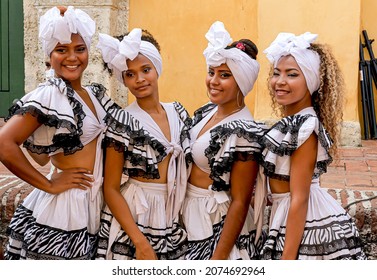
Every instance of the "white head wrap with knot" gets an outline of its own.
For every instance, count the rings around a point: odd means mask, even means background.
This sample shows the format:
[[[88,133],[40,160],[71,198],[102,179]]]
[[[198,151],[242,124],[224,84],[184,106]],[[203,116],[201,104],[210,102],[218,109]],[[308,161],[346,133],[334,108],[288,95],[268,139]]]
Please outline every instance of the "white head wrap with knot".
[[[243,95],[245,96],[250,92],[253,87],[258,75],[260,66],[258,62],[240,49],[236,48],[225,49],[232,41],[232,39],[224,26],[223,22],[215,21],[205,36],[208,41],[208,45],[203,53],[206,59],[207,66],[217,67],[225,63],[229,67]]]
[[[139,28],[135,28],[121,41],[109,35],[101,33],[99,35],[99,42],[97,46],[101,51],[103,59],[110,69],[113,70],[116,77],[122,84],[123,82],[122,72],[128,69],[126,61],[128,59],[132,60],[136,58],[139,53],[148,58],[152,63],[156,69],[159,77],[162,72],[162,59],[160,54],[156,47],[151,43],[147,41],[141,40],[142,30]]]
[[[314,92],[319,89],[320,83],[319,71],[320,69],[320,58],[318,53],[312,50],[308,49],[311,43],[316,39],[318,35],[307,32],[296,37],[293,33],[279,33],[275,40],[271,44],[264,52],[271,63],[273,63],[275,68],[279,60],[283,56],[292,55],[295,59],[305,77],[307,86],[311,95]]]
[[[95,32],[96,24],[87,13],[79,9],[75,9],[69,5],[63,16],[60,15],[60,10],[56,7],[54,7],[49,10],[40,18],[39,35],[42,44],[42,48],[48,57],[58,43],[65,44],[71,43],[71,35],[78,33],[83,39],[88,49],[90,49],[91,39]]]

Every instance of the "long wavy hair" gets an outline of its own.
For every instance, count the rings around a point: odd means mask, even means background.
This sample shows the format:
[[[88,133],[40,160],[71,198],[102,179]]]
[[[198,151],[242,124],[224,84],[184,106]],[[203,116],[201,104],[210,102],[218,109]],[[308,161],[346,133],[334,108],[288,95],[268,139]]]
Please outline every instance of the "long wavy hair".
[[[308,48],[318,53],[320,57],[320,86],[318,90],[312,94],[312,105],[319,119],[329,134],[333,142],[333,144],[329,151],[331,156],[336,156],[340,145],[340,133],[343,116],[343,105],[345,89],[345,85],[343,75],[335,58],[329,46],[324,44],[314,43]],[[274,93],[271,87],[270,82],[274,70],[272,65],[270,70],[270,74],[268,80],[268,87],[272,102],[272,108],[277,116],[284,116],[284,106],[279,105],[276,101]]]

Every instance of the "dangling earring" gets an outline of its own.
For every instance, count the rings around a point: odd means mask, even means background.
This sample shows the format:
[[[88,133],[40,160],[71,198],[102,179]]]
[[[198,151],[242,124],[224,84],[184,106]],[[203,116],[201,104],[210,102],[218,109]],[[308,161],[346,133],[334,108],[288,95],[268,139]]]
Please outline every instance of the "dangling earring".
[[[239,94],[242,92],[238,91],[237,96],[237,104],[238,108],[240,108],[243,106],[242,102],[243,104],[242,100],[242,96],[241,99],[241,104],[239,104]]]

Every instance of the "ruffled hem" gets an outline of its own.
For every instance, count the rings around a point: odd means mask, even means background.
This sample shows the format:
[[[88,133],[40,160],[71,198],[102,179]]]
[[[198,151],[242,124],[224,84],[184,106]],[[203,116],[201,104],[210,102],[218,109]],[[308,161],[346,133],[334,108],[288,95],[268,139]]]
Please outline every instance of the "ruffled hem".
[[[146,237],[156,253],[159,260],[175,260],[182,259],[186,253],[188,244],[187,243],[187,233],[178,223],[174,223],[172,228],[158,229],[153,229],[147,226],[137,224],[140,230]],[[113,243],[110,250],[113,259],[121,260],[119,259],[127,260],[136,259],[136,249],[133,243],[127,234],[121,229]],[[109,235],[111,224],[111,220],[115,218],[109,213],[103,212],[101,223],[101,229],[99,235],[99,241],[96,259],[106,259],[107,252],[109,248]],[[153,231],[163,232],[163,234],[153,234]]]
[[[351,217],[331,195],[318,185],[318,181],[313,181],[310,189],[305,224],[298,252],[298,259],[345,259],[349,258],[358,259],[363,259],[365,255],[362,250],[362,242],[357,228]],[[284,248],[287,228],[286,227],[290,205],[290,193],[276,194],[272,193],[272,198],[273,202],[271,210],[270,225],[269,236],[263,248],[262,253],[264,259],[276,259],[280,258]]]
[[[216,248],[219,241],[224,224],[225,220],[225,215],[220,222],[213,225],[213,234],[207,238],[202,240],[197,240],[189,241],[187,253],[184,259],[191,260],[209,260]],[[261,236],[255,245],[256,230],[252,230],[247,234],[241,234],[237,239],[230,254],[229,259],[235,259],[240,260],[245,259],[256,260],[260,259],[259,253],[263,245],[265,239],[265,235]]]
[[[37,223],[32,215],[32,211],[20,205],[17,209],[10,225],[6,231],[9,236],[9,241],[5,254],[5,258],[11,260],[23,259],[46,260],[70,260],[93,259],[97,248],[97,236],[89,233],[86,228],[78,230],[67,231],[51,227]]]
[[[324,218],[323,220],[325,224],[320,227],[311,227],[309,222],[307,222],[303,236],[303,240],[300,245],[297,259],[308,259],[343,260],[352,259],[359,260],[363,260],[367,259],[365,254],[362,249],[362,242],[355,231],[355,226],[353,222],[346,217],[343,217],[347,220],[339,221],[333,220],[341,218],[333,216],[333,217]],[[280,229],[271,229],[267,240],[261,253],[263,259],[281,259],[285,241],[285,232],[286,228],[282,226]],[[326,236],[330,239],[322,242],[317,241],[323,239],[323,236]],[[334,234],[330,236],[327,232],[333,232]]]

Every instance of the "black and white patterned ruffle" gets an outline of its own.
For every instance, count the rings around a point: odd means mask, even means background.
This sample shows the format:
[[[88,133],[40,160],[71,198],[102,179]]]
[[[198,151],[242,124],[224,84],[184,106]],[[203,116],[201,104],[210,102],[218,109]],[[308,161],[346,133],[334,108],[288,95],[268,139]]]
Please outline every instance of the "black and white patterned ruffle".
[[[324,217],[319,220],[306,221],[305,227],[301,243],[298,250],[298,259],[330,259],[334,260],[357,259],[367,259],[362,249],[362,244],[356,226],[350,217],[345,213]],[[281,259],[285,242],[286,227],[282,225],[278,228],[274,228],[270,229],[269,236],[264,246],[262,254],[262,259]]]
[[[327,167],[333,160],[328,151],[332,145],[332,141],[328,133],[315,115],[309,114],[296,114],[298,115],[289,116],[282,119],[270,128],[270,129],[262,139],[261,143],[264,147],[263,156],[263,162],[264,172],[268,177],[280,180],[289,181],[289,174],[280,174],[276,172],[278,166],[276,166],[278,158],[287,157],[291,157],[292,153],[299,148],[302,143],[300,143],[300,139],[307,139],[312,133],[316,133],[318,138],[318,154],[321,155],[317,160],[313,176],[313,178],[319,178],[320,175],[327,172]],[[308,127],[302,128],[309,123],[313,123],[313,127]]]
[[[5,258],[11,260],[27,259],[44,260],[63,260],[67,259],[74,260],[80,260],[84,259],[89,260],[94,258],[97,247],[97,235],[89,233],[86,228],[78,230],[66,231],[37,223],[33,215],[32,211],[21,205],[17,209],[11,222],[7,230],[9,237],[9,243],[5,254]],[[43,248],[43,254],[40,253],[41,248]],[[62,242],[63,239],[70,242]]]
[[[142,127],[140,121],[133,117],[130,113],[125,110],[114,109],[109,111],[105,119],[108,128],[105,139],[103,143],[103,147],[111,147],[120,152],[124,152],[125,164],[123,169],[123,173],[132,177],[141,177],[149,179],[156,179],[160,178],[158,164],[167,156],[166,149],[162,143],[161,143]],[[180,137],[180,143],[184,151],[187,166],[192,160],[192,156],[190,150],[190,141],[189,130],[191,123],[191,118],[185,109],[179,102],[173,103],[178,116],[182,122]]]
[[[261,160],[262,145],[261,144],[262,138],[267,129],[265,125],[251,120],[234,120],[222,125],[217,126],[210,131],[211,135],[211,139],[208,147],[205,151],[205,155],[208,159],[211,170],[210,177],[213,181],[212,190],[217,191],[228,191],[230,187],[230,173],[233,163],[239,160],[243,161],[254,160],[260,162]],[[193,126],[198,123],[214,109],[217,105],[209,103],[195,111],[193,122]]]

